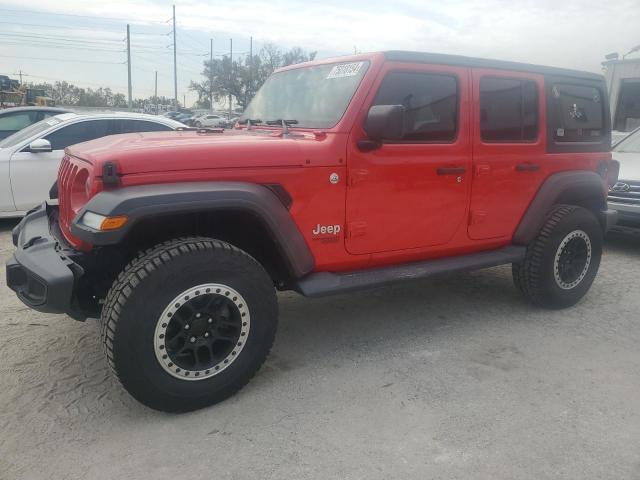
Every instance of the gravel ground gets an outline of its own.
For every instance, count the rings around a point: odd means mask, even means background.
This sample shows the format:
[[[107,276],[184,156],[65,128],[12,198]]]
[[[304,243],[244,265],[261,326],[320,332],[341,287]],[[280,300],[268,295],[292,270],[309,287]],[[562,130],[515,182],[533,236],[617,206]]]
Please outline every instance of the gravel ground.
[[[0,479],[112,479],[117,478],[324,479],[640,479],[640,288],[638,281],[640,238],[616,236],[608,241],[601,271],[588,296],[576,307],[556,313],[532,308],[519,297],[511,283],[510,268],[504,267],[312,301],[293,294],[280,295],[281,325],[272,355],[254,380],[236,396],[219,405],[190,414],[172,415],[151,411],[132,400],[110,376],[100,347],[98,323],[33,312],[22,305],[0,279]],[[0,222],[0,258],[10,255],[10,222]]]

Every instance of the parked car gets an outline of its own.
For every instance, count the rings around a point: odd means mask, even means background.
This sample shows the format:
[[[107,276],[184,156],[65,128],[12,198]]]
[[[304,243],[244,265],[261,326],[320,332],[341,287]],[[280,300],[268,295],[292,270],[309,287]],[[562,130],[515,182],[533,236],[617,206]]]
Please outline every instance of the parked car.
[[[194,114],[196,115],[191,115],[181,121],[181,123],[182,123],[187,126],[193,126],[194,122],[198,117],[199,119],[200,114]]]
[[[276,290],[293,290],[312,298],[444,273],[511,264],[516,289],[534,304],[553,309],[571,307],[587,293],[599,270],[604,232],[616,217],[606,204],[606,186],[616,181],[610,150],[610,120],[604,78],[594,73],[456,56],[394,51],[310,62],[281,68],[264,83],[239,121],[239,128],[229,132],[185,131],[136,137],[109,137],[69,147],[59,172],[59,206],[45,203],[25,217],[12,234],[17,251],[7,265],[7,283],[25,304],[39,311],[67,313],[74,318],[102,317],[102,338],[108,363],[123,386],[139,401],[158,410],[187,411],[222,401],[243,387],[259,369],[271,349],[278,321]]]
[[[223,128],[226,124],[226,120],[224,117],[214,114],[206,114],[201,116],[193,121],[193,125],[196,127],[206,127]]]
[[[70,110],[52,107],[26,106],[28,107],[16,107],[3,110],[0,110],[0,140],[5,138],[28,126],[55,115],[70,112]]]
[[[194,126],[196,120],[203,116],[207,115],[207,112],[198,112],[196,113],[195,113],[185,120],[182,122],[189,126]]]
[[[613,150],[613,158],[620,163],[619,181],[609,189],[608,202],[610,208],[618,211],[618,219],[615,229],[620,230],[633,229],[640,230],[640,127],[615,146]]]
[[[108,135],[137,132],[174,130],[184,125],[167,118],[142,114],[117,113],[109,114],[84,114],[66,113],[51,117],[28,127],[0,141],[0,217],[9,217],[22,216],[30,209],[47,199],[49,191],[56,179],[58,168],[66,147]]]
[[[179,114],[173,117],[172,119],[181,123],[183,123],[183,125],[185,125],[185,121],[192,117],[192,115],[188,113],[179,113]]]
[[[229,119],[225,119],[224,124],[223,122],[223,127],[228,129],[233,128],[239,119],[241,117],[236,116]]]
[[[168,117],[167,118],[173,119],[177,116],[181,114],[179,111],[168,111],[161,115],[164,117]]]

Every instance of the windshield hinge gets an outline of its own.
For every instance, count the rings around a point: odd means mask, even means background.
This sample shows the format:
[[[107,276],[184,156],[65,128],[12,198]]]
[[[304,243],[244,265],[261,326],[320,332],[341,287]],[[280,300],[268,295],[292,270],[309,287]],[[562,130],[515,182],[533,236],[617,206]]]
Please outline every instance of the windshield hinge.
[[[118,173],[117,164],[111,161],[107,161],[103,166],[102,173],[102,181],[105,187],[112,187],[119,186],[120,180]]]

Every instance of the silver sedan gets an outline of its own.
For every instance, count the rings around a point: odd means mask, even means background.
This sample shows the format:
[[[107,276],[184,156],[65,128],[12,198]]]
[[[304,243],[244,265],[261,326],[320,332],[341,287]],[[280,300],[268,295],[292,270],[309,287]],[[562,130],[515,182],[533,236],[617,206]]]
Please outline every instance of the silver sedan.
[[[131,113],[89,114],[66,113],[54,116],[25,128],[0,141],[0,218],[22,216],[30,209],[48,198],[48,193],[56,179],[59,165],[67,146],[114,134],[141,132],[175,130],[185,125],[165,117]]]

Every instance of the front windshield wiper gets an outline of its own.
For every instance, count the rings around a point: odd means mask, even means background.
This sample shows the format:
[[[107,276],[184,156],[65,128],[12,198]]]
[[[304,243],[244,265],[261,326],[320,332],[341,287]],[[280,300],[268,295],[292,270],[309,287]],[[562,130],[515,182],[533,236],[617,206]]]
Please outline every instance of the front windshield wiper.
[[[292,119],[286,120],[288,119],[276,119],[272,120],[267,120],[265,123],[268,125],[281,125],[282,127],[282,135],[288,135],[289,133],[289,125],[295,125],[299,123],[298,120]]]
[[[278,125],[282,127],[283,131],[283,135],[289,134],[288,125],[295,125],[299,123],[299,121],[294,119],[275,119],[271,120],[263,121],[259,119],[253,119],[248,118],[237,121],[237,123],[241,125],[246,125],[249,130],[251,126],[256,125],[266,125],[273,126]]]
[[[267,120],[265,123],[268,125],[294,125],[299,123],[298,120],[292,119],[276,119],[272,120]]]

